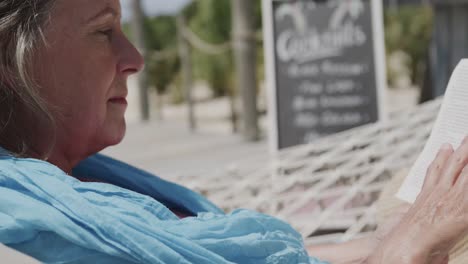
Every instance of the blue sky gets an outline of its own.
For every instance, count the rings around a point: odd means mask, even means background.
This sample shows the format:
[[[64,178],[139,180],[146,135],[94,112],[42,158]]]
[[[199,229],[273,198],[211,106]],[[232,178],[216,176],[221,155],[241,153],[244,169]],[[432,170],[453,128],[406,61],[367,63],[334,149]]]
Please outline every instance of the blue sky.
[[[184,6],[192,0],[143,0],[143,8],[145,12],[148,16],[152,16],[162,14],[173,14],[180,10]],[[121,0],[123,16],[123,19],[126,20],[131,16],[131,10],[129,6],[131,0]]]

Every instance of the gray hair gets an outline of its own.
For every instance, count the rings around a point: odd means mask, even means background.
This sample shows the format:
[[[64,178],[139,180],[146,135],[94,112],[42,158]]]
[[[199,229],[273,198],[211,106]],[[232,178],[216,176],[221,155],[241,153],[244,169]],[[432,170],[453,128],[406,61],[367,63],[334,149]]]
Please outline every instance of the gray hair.
[[[45,41],[42,32],[47,23],[50,11],[55,0],[0,0],[0,145],[18,156],[24,156],[30,151],[32,130],[26,127],[25,120],[42,122],[52,129],[55,125],[54,118],[48,109],[44,99],[40,97],[37,87],[31,74],[32,58],[35,47]],[[49,135],[54,138],[55,130]]]

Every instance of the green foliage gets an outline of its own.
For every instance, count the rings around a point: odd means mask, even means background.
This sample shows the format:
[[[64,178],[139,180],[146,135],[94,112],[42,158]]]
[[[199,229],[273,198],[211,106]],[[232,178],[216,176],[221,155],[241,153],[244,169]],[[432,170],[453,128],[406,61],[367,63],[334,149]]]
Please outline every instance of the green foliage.
[[[193,2],[189,9],[193,12],[191,17],[188,17],[188,22],[190,29],[202,39],[207,42],[214,44],[222,44],[231,40],[231,5],[230,0],[198,0]],[[196,78],[206,80],[212,89],[215,96],[221,96],[231,89],[232,85],[230,76],[233,70],[232,54],[229,51],[224,54],[214,55],[209,55],[195,49],[193,53],[194,73]]]
[[[177,30],[175,18],[172,16],[157,16],[159,17],[147,18],[145,21],[145,27],[147,43],[148,48],[155,50],[160,50],[171,47],[175,46],[177,42]]]
[[[146,65],[149,75],[149,79],[150,85],[156,87],[159,93],[164,93],[171,86],[171,90],[178,85],[172,85],[180,82],[180,61],[177,55],[177,26],[175,17],[166,16],[145,19],[145,26],[147,46],[149,51],[163,51],[164,56],[158,59],[153,56],[149,56],[146,60]],[[183,9],[182,12],[186,18],[189,28],[202,39],[207,42],[213,44],[222,44],[231,41],[231,0],[194,0]],[[209,84],[212,89],[215,96],[220,96],[229,93],[234,95],[234,76],[235,72],[233,62],[233,52],[228,52],[218,55],[212,55],[206,54],[194,48],[192,51],[192,59],[195,79],[204,80]],[[254,22],[256,29],[260,32],[262,27],[261,6],[261,0],[254,0],[255,15]],[[260,42],[258,45],[258,71],[263,76],[263,47]],[[124,31],[131,37],[130,25],[124,25]]]
[[[194,2],[197,8],[197,14],[190,20],[190,27],[199,34],[201,38],[211,43],[223,43],[230,40],[231,34],[231,0],[198,0]]]
[[[387,10],[385,13],[385,32],[387,54],[391,54],[396,51],[400,50],[409,55],[410,59],[408,63],[409,69],[411,69],[411,79],[414,84],[421,84],[424,73],[424,66],[426,63],[426,57],[430,43],[432,32],[433,15],[432,10],[429,6],[402,6],[397,10]]]
[[[194,0],[184,11],[189,23],[189,27],[202,39],[207,42],[214,44],[222,44],[231,41],[232,33],[231,0]],[[228,52],[218,55],[211,55],[195,50],[193,53],[193,60],[196,78],[206,80],[212,89],[215,96],[220,96],[229,93],[234,94],[234,76],[235,72],[233,62],[233,52]],[[261,0],[252,1],[255,10],[254,24],[257,30],[261,30],[262,23],[261,10]],[[260,49],[258,51],[259,57],[259,62],[263,59],[262,46],[259,45]]]
[[[173,81],[180,69],[180,62],[177,53],[177,33],[175,17],[169,16],[160,16],[155,18],[146,19],[145,23],[146,41],[148,50],[151,51],[147,60],[148,78],[149,83],[157,89],[158,93],[162,94],[166,91],[168,87]],[[154,56],[156,51],[159,56]]]

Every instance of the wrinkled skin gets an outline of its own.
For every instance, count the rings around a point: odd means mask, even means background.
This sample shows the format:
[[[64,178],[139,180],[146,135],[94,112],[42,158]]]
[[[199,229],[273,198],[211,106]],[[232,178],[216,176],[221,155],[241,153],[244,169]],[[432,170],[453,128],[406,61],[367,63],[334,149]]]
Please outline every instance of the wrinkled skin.
[[[405,263],[444,264],[449,262],[448,254],[450,249],[468,233],[468,195],[464,195],[468,189],[468,138],[465,138],[462,144],[456,151],[449,145],[443,146],[428,170],[425,182],[422,191],[415,202],[401,220],[384,238],[374,253],[368,259],[366,263]]]
[[[45,142],[44,139],[49,130],[40,126],[34,119],[24,123],[36,124],[33,135],[33,153],[27,153],[33,157],[42,157],[51,145],[54,146],[47,160],[69,174],[76,164],[91,155],[109,146],[117,144],[124,138],[126,128],[124,114],[126,110],[127,78],[141,70],[143,66],[143,58],[123,33],[120,18],[121,8],[119,0],[56,0],[50,14],[48,22],[43,31],[46,44],[38,47],[33,56],[33,76],[39,88],[39,93],[44,99],[57,122],[55,130],[57,134],[55,142]]]

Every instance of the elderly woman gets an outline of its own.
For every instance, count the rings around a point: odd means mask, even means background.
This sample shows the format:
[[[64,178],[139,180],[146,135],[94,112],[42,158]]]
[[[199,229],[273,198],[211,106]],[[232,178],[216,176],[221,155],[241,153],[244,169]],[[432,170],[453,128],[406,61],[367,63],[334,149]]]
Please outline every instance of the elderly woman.
[[[123,34],[120,23],[120,5],[118,0],[0,0],[0,243],[47,263],[323,263],[308,255],[299,234],[286,223],[268,216],[240,209],[227,215],[198,194],[112,159],[94,154],[106,147],[120,142],[125,134],[126,79],[143,68],[143,59]],[[367,248],[356,263],[447,263],[447,251],[468,229],[468,201],[465,194],[468,182],[468,140],[456,151],[448,145],[443,147],[428,174],[424,188],[417,201],[394,227],[366,240]],[[332,254],[326,254],[327,249],[317,249],[325,258],[341,256],[341,260],[346,261],[346,251],[350,251],[350,245],[332,247]]]

